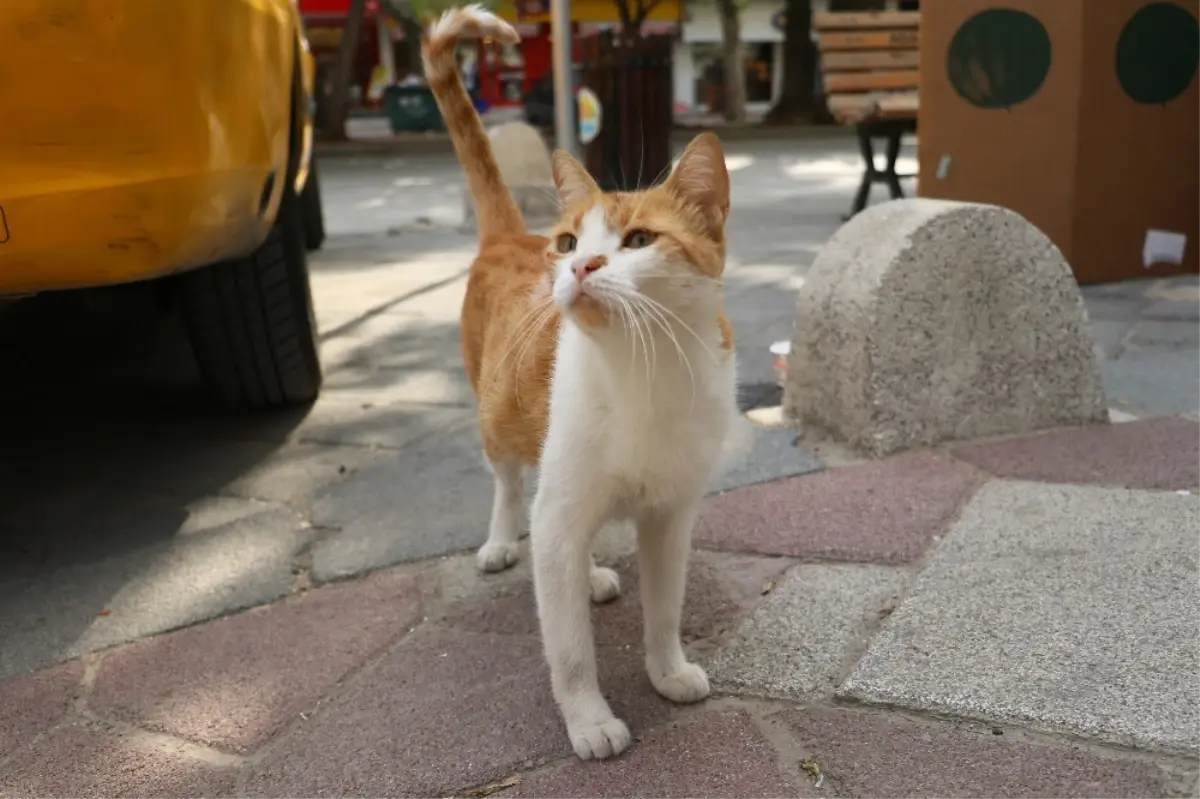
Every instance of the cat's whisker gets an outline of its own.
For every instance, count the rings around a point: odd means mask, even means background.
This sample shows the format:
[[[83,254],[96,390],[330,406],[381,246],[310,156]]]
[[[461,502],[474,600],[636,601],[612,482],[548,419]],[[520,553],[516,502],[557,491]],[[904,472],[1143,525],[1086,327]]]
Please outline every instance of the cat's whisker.
[[[652,373],[657,373],[657,351],[653,329],[646,315],[638,293],[634,292],[624,296],[623,302],[629,304],[632,313],[639,328],[645,331],[645,340],[649,344],[648,348],[644,347],[646,351],[648,372],[646,377],[649,383]]]
[[[696,387],[696,381],[694,371],[690,361],[677,336],[665,316],[652,304],[653,300],[643,295],[637,294],[636,298],[645,312],[651,314],[650,318],[661,328],[673,345],[679,358],[684,365],[688,372],[691,391],[691,403],[694,407]]]
[[[639,339],[641,340],[646,374],[647,396],[648,402],[651,395],[649,390],[652,380],[652,370],[650,362],[650,348],[648,344],[653,345],[653,331],[647,327],[643,328],[644,322],[638,314],[638,308],[626,299],[621,300],[630,310],[630,315],[634,322],[638,331]]]
[[[704,349],[711,359],[717,360],[717,358],[702,337],[697,334],[694,329],[673,311],[661,303],[646,295],[639,295],[662,312],[671,316],[689,333],[693,336],[696,340]]]
[[[633,309],[629,302],[610,286],[597,280],[596,287],[603,298],[608,301],[609,305],[620,313],[623,323],[623,330],[628,334],[630,341],[630,358],[627,379],[631,378],[637,358],[637,345],[641,342],[643,351],[646,349],[641,328],[638,324],[633,312]]]

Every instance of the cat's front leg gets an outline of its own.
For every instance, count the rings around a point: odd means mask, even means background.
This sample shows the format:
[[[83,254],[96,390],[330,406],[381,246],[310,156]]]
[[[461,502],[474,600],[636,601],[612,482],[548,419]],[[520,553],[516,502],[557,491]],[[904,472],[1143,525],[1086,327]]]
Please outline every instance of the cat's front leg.
[[[549,665],[554,696],[567,727],[573,749],[581,759],[601,759],[619,754],[631,743],[627,726],[614,715],[599,688],[589,604],[593,593],[592,580],[591,542],[603,523],[604,500],[596,495],[596,486],[585,486],[581,492],[545,479],[540,481],[532,512],[531,539],[537,605],[545,653]]]
[[[647,672],[656,690],[670,700],[682,703],[696,702],[707,697],[711,691],[704,669],[686,659],[680,639],[681,618],[692,529],[699,507],[699,496],[677,508],[652,510],[642,513],[638,520],[638,540],[641,598],[643,609]]]

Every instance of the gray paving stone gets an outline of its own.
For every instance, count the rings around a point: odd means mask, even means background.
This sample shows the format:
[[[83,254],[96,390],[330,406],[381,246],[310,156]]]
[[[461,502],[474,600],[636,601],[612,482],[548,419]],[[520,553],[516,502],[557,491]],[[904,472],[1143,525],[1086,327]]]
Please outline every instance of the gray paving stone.
[[[444,433],[432,436],[364,469],[321,495],[313,505],[313,522],[319,526],[335,528],[338,532],[319,542],[313,549],[313,572],[316,579],[327,580],[386,565],[408,562],[476,547],[484,542],[492,503],[493,480],[484,463],[481,447],[473,424],[462,424]]]
[[[717,492],[821,470],[825,464],[813,455],[795,446],[798,430],[786,428],[768,428],[743,419],[739,423],[727,446],[726,467],[714,480],[710,490]]]
[[[1134,303],[1140,302],[1144,300],[1148,291],[1156,285],[1156,281],[1152,278],[1139,278],[1134,279],[1082,286],[1080,289],[1089,307],[1095,298],[1117,298]]]
[[[1175,320],[1193,323],[1194,328],[1196,322],[1200,320],[1200,304],[1193,300],[1164,300],[1154,302],[1142,310],[1141,314],[1144,319],[1165,320]]]
[[[1123,319],[1117,320],[1091,318],[1090,323],[1090,328],[1098,359],[1103,360],[1115,359],[1125,350],[1125,339],[1133,326],[1134,320]]]
[[[1194,754],[1200,742],[1200,716],[1195,688],[1200,672],[1197,571],[1200,566],[1200,499],[1193,495],[995,481],[980,491],[925,569],[907,600],[894,612],[840,691],[846,696],[937,712],[1063,731],[1125,745]]]
[[[473,408],[400,402],[384,402],[366,390],[353,397],[323,398],[312,408],[295,434],[296,439],[307,443],[338,444],[399,449],[474,417]]]
[[[1200,345],[1200,326],[1194,321],[1164,320],[1146,320],[1137,325],[1129,339],[1130,348],[1142,348],[1159,347],[1171,350],[1196,350]]]
[[[1155,349],[1129,350],[1116,361],[1102,361],[1100,365],[1107,395],[1111,405],[1141,417],[1181,414],[1200,409],[1200,360],[1196,351]]]
[[[294,579],[293,559],[313,534],[292,511],[257,502],[258,513],[245,513],[242,507],[232,520],[214,511],[212,527],[190,529],[187,519],[172,519],[164,540],[104,558],[77,560],[44,574],[6,579],[0,586],[0,678],[96,650],[273,600],[289,592]],[[245,500],[226,500],[232,504],[247,504]]]
[[[719,689],[734,693],[783,698],[803,699],[832,693],[849,655],[865,646],[868,628],[893,606],[905,580],[900,570],[875,566],[825,565],[803,565],[792,568],[735,634],[734,639],[713,658],[709,666],[710,676]]]

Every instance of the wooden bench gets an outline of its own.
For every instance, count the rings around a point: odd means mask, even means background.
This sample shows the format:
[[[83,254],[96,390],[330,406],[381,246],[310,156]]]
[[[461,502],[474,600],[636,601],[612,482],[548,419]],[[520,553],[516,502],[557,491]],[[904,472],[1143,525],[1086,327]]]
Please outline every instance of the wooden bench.
[[[919,11],[883,11],[879,12],[814,12],[811,25],[817,33],[823,91],[829,111],[839,123],[855,127],[864,165],[863,177],[848,218],[865,208],[874,183],[884,183],[889,189],[892,200],[905,196],[899,179],[914,176],[896,174],[896,164],[904,134],[915,132],[918,108],[919,50]],[[881,170],[877,168],[873,143],[876,138],[886,139],[886,166]]]

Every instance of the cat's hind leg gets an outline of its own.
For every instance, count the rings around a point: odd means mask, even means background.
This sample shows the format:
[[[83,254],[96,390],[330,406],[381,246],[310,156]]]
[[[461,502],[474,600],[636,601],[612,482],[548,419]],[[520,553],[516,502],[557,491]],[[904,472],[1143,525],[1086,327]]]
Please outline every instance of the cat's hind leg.
[[[593,558],[591,562],[589,578],[590,588],[590,596],[593,603],[600,604],[608,602],[618,597],[621,589],[619,576],[616,571],[610,568],[596,565]]]
[[[477,565],[483,572],[497,572],[513,566],[518,561],[518,545],[524,517],[523,504],[524,478],[524,467],[519,461],[505,460],[489,460],[495,482],[493,505],[487,540],[477,553]]]
[[[699,505],[698,500],[680,508],[651,510],[643,513],[638,520],[638,541],[641,599],[643,610],[647,673],[657,692],[670,700],[682,703],[695,702],[707,697],[711,691],[704,669],[686,659],[680,639],[681,618],[692,532]]]

